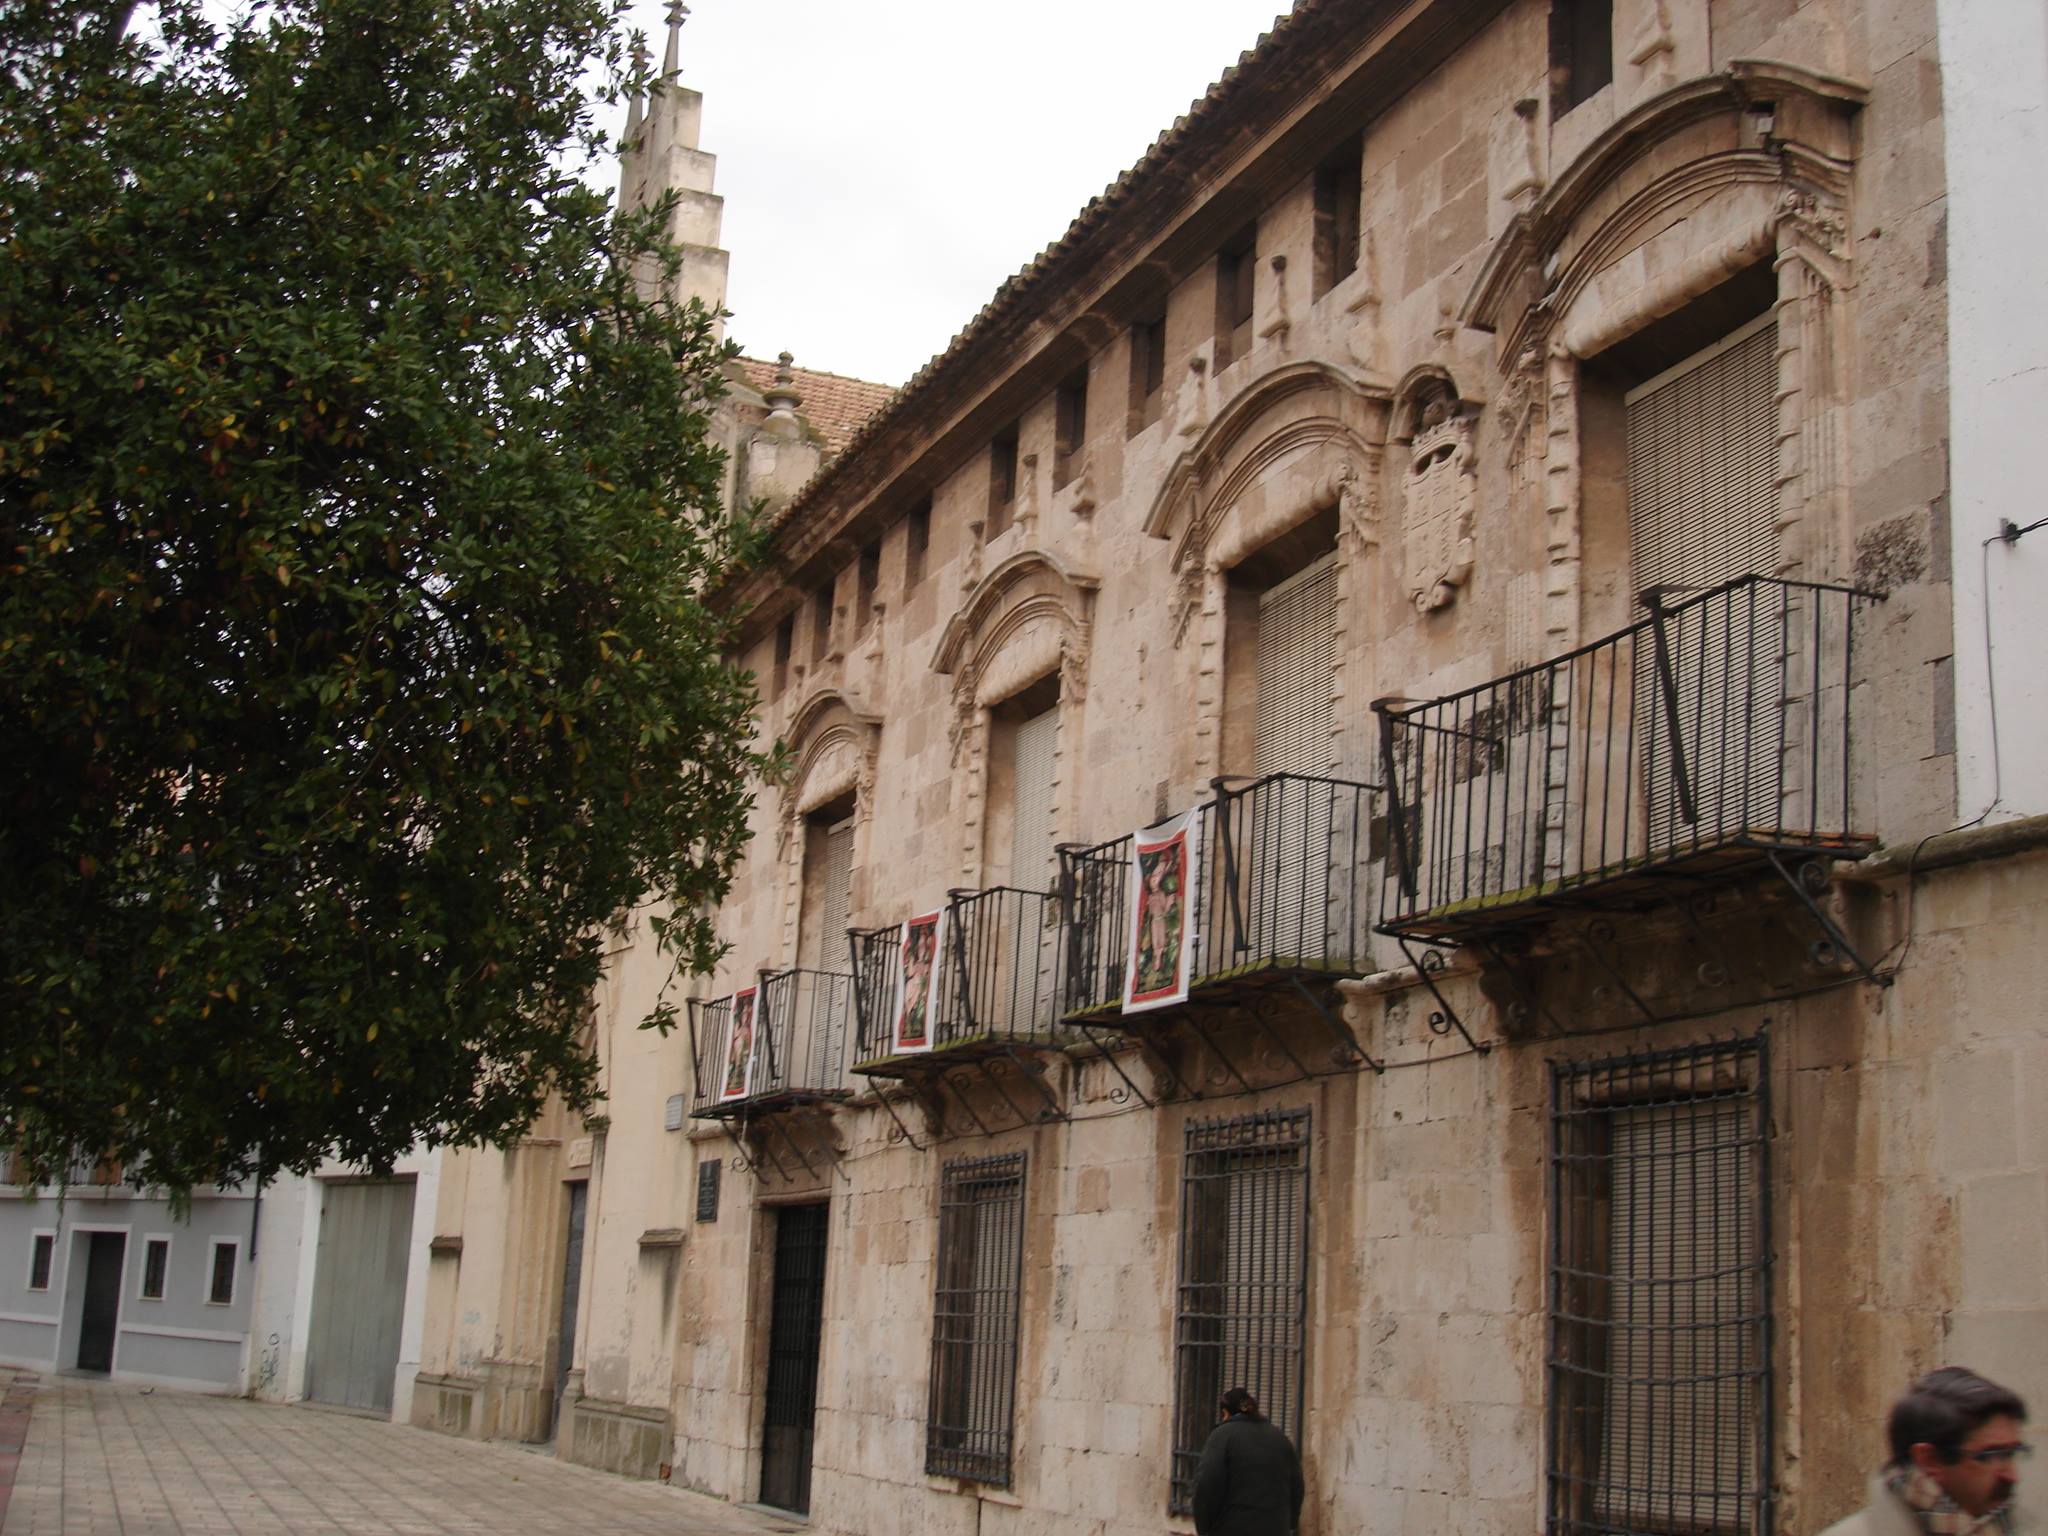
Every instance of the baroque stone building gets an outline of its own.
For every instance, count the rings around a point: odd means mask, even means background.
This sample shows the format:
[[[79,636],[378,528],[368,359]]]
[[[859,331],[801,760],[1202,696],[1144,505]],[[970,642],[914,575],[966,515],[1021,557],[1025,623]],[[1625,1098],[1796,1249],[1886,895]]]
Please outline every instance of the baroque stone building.
[[[794,1510],[825,1531],[1096,1532],[1185,1529],[1188,1480],[1220,1388],[1248,1383],[1304,1451],[1308,1530],[1813,1530],[1857,1503],[1896,1384],[1950,1357],[2048,1390],[2048,1050],[2041,1037],[2040,821],[1959,830],[1948,479],[1950,353],[1942,81],[1932,0],[1305,0],[780,506],[769,564],[726,592],[788,772],[758,790],[752,851],[719,918],[729,958],[693,988],[687,1037],[634,1027],[673,979],[631,927],[594,1012],[606,1114],[548,1117],[519,1148],[448,1159],[414,1420],[460,1433],[549,1439],[569,1458]]]

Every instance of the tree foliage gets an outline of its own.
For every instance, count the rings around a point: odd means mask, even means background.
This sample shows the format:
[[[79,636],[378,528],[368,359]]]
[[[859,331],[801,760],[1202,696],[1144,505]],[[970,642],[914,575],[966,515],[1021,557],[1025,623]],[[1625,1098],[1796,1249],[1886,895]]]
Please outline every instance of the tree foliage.
[[[706,438],[725,354],[703,309],[643,298],[628,272],[674,266],[656,211],[620,217],[575,172],[604,142],[583,82],[596,65],[620,71],[621,6],[605,0],[276,0],[217,30],[196,0],[170,0],[123,28],[124,7],[0,0],[0,1111],[35,1163],[105,1149],[175,1189],[343,1157],[380,1166],[415,1142],[505,1141],[555,1092],[586,1108],[595,1090],[583,1032],[610,925],[645,902],[675,914],[658,928],[679,965],[706,969],[716,956],[706,914],[738,859],[749,802],[751,682],[721,660],[722,622],[696,599],[741,555],[739,526],[717,512],[723,459]]]

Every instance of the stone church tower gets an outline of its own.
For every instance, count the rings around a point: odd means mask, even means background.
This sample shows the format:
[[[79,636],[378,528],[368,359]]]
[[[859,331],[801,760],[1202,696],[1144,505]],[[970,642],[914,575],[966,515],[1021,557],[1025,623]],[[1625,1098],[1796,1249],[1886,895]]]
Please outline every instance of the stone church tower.
[[[888,386],[794,366],[792,354],[784,351],[774,363],[741,355],[728,365],[729,393],[714,415],[714,437],[729,451],[725,504],[740,507],[761,499],[771,514],[778,513],[895,390]],[[663,68],[648,96],[631,100],[621,156],[619,206],[641,208],[674,193],[667,232],[684,255],[670,295],[679,302],[699,301],[716,315],[716,334],[723,339],[730,256],[720,245],[723,199],[714,192],[716,157],[699,147],[704,95],[680,83],[680,36],[689,8],[679,0],[670,0]]]

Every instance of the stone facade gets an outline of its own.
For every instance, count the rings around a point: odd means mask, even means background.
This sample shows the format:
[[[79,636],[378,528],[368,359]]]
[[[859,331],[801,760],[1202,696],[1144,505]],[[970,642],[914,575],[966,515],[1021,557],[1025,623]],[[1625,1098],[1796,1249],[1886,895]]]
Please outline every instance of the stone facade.
[[[1957,821],[1945,487],[1948,420],[1942,111],[1934,0],[1621,0],[1443,0],[1306,0],[785,505],[769,565],[729,593],[787,772],[757,794],[753,848],[720,915],[729,957],[696,991],[708,1005],[792,968],[848,972],[822,870],[844,872],[846,926],[882,932],[962,891],[1030,892],[1068,999],[1080,850],[1284,771],[1361,796],[1288,865],[1281,837],[1239,824],[1275,883],[1235,869],[1213,888],[1269,913],[1318,883],[1322,949],[1271,945],[1185,1006],[1074,1027],[1054,1003],[1004,1051],[906,1060],[875,1037],[886,987],[842,1022],[831,1078],[720,1108],[718,1011],[699,1007],[697,1047],[634,1027],[674,982],[643,941],[622,937],[593,1028],[609,1098],[602,1122],[547,1118],[520,1148],[451,1158],[438,1229],[461,1240],[431,1293],[418,1418],[469,1433],[545,1437],[557,1382],[565,1454],[748,1502],[788,1487],[784,1428],[766,1423],[792,1357],[816,1369],[806,1500],[820,1531],[1092,1533],[1171,1529],[1177,1402],[1208,1337],[1189,1288],[1207,1121],[1306,1125],[1285,1169],[1307,1193],[1275,1313],[1280,1366],[1311,1489],[1304,1531],[1575,1529],[1569,1470],[1606,1485],[1615,1423],[1661,1423],[1641,1475],[1737,1495],[1710,1515],[1733,1528],[1817,1529],[1858,1502],[1896,1384],[1947,1358],[2048,1390],[2048,1050],[2034,1017],[2045,945],[2038,822],[1975,841]],[[1669,1443],[1709,1432],[1614,1395],[1572,1398],[1575,1175],[1561,1140],[1579,1117],[1608,1137],[1725,1098],[1759,1127],[1708,1179],[1745,1231],[1756,1290],[1728,1466],[1675,1472]],[[1733,547],[1738,490],[1753,547],[1734,572],[1792,605],[1770,637],[1768,725],[1724,650],[1687,741],[1765,745],[1776,799],[1707,852],[1584,855],[1597,804],[1587,778],[1547,770],[1509,834],[1469,809],[1545,722],[1585,722],[1601,688],[1659,701],[1642,586],[1666,587],[1681,674],[1706,652],[1684,586]],[[959,1379],[934,1382],[934,1297],[968,1261],[939,1252],[948,1167],[1020,1152],[1013,1388],[990,1395],[996,1459],[968,1478],[934,1426]],[[1708,536],[1653,560],[1640,402],[1759,336],[1743,425],[1714,415],[1687,484]],[[776,1247],[791,1208],[825,1203],[828,1219],[816,1351],[790,1353]],[[1310,636],[1328,694],[1281,720],[1277,594],[1334,560]],[[1598,733],[1637,821],[1672,819],[1668,764],[1605,714]],[[1458,842],[1478,899],[1406,896],[1402,863]],[[1438,720],[1427,783],[1382,744]],[[1614,1087],[1646,1060],[1683,1090],[1651,1102]],[[566,1265],[565,1181],[584,1184],[580,1261]],[[1526,881],[1507,877],[1517,837],[1539,852]],[[1737,1041],[1725,1059],[1656,1054]]]

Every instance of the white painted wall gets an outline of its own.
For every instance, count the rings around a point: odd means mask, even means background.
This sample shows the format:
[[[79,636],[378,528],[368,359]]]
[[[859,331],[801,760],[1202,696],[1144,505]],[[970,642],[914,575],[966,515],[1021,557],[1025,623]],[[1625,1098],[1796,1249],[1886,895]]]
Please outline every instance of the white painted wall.
[[[286,1175],[265,1191],[257,1300],[250,1325],[250,1359],[247,1377],[252,1395],[280,1401],[299,1401],[306,1395],[306,1360],[323,1203],[322,1180],[363,1177],[362,1170],[332,1161],[311,1178]],[[393,1421],[409,1423],[413,1382],[420,1368],[427,1277],[442,1162],[441,1152],[417,1149],[396,1161],[392,1173],[415,1180],[405,1309],[394,1395]]]
[[[1996,539],[2001,518],[2022,526],[2048,515],[2048,480],[2041,463],[2043,433],[2048,430],[2048,292],[2039,266],[2048,246],[2048,4],[2048,0],[1939,0],[1939,39],[1947,146],[1952,528],[1959,820],[1969,820],[1997,802],[1990,819],[2048,812],[2048,526],[2010,545]]]

